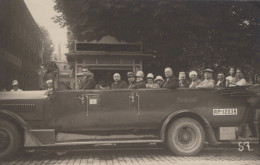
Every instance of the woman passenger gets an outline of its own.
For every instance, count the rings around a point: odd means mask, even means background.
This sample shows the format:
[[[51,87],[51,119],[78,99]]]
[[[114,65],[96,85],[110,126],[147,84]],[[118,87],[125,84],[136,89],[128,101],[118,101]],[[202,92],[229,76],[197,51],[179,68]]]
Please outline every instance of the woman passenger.
[[[201,82],[201,81],[199,78],[198,80],[197,73],[196,71],[191,71],[189,74],[190,80],[191,78],[191,83],[189,84],[189,88],[196,88],[196,86],[198,86]]]

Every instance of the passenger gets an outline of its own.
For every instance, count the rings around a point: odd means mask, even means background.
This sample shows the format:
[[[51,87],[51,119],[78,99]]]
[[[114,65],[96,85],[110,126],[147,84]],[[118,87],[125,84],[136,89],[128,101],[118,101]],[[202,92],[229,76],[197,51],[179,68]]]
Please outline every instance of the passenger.
[[[230,67],[230,71],[229,72],[230,76],[226,77],[226,87],[230,87],[230,84],[233,84],[234,85],[236,80],[235,75],[235,68],[234,67]]]
[[[13,90],[12,88],[11,92],[15,92],[24,91],[21,89],[19,89],[19,85],[17,80],[13,80],[12,83]]]
[[[115,73],[113,76],[114,81],[111,85],[110,88],[113,89],[118,89],[127,88],[127,83],[126,82],[121,80],[121,77],[119,73]]]
[[[50,79],[46,81],[47,89],[48,90],[53,90],[53,81],[54,80]]]
[[[226,87],[226,83],[225,76],[223,72],[219,72],[221,73],[218,73],[218,81],[215,86],[218,87],[226,88],[224,87]]]
[[[166,67],[168,68],[165,68],[165,73],[166,81],[164,83],[163,88],[173,89],[178,88],[178,80],[174,75],[173,77],[173,72],[171,68],[170,67]]]
[[[190,80],[191,78],[191,84],[190,82],[189,88],[196,88],[196,86],[198,86],[201,82],[201,81],[199,78],[198,80],[197,73],[196,71],[191,71],[189,74]]]
[[[244,76],[240,68],[239,67],[236,71],[236,78],[234,79],[236,79],[235,83],[229,85],[232,86],[245,86],[247,84],[245,78],[244,80]]]
[[[146,88],[146,85],[144,79],[144,73],[142,71],[138,71],[136,74],[136,82],[133,86],[132,88],[136,89],[141,88]]]
[[[187,88],[189,83],[188,82],[186,79],[186,73],[184,72],[179,72],[179,88]]]
[[[154,79],[154,75],[152,73],[148,73],[150,74],[147,74],[147,79],[146,77],[147,81],[146,88],[159,88],[159,85],[154,82],[153,79]]]
[[[214,88],[215,81],[213,80],[212,76],[213,70],[209,69],[205,69],[207,70],[204,70],[204,79],[205,77],[204,81],[203,81],[195,88],[207,88],[211,89],[209,88]]]
[[[133,72],[129,72],[127,73],[128,81],[128,88],[130,88],[131,89],[136,82],[135,79],[135,74]]]
[[[155,80],[154,80],[157,85],[158,83],[159,88],[162,88],[164,84],[164,78],[163,80],[162,76],[156,76]]]
[[[78,89],[95,89],[96,84],[95,82],[93,72],[92,74],[87,66],[83,66],[82,71],[83,74],[82,77],[79,78],[79,82]]]
[[[50,79],[46,81],[47,89],[46,95],[51,95],[53,92],[53,81],[54,80]]]

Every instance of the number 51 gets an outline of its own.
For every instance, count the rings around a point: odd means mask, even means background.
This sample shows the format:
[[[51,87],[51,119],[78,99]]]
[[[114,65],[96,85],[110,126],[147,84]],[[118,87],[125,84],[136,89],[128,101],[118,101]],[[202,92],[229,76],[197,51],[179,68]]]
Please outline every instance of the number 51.
[[[248,151],[252,151],[254,150],[250,148],[250,143],[248,142],[238,142],[238,151],[242,152],[243,150],[244,152],[245,147],[246,147]]]

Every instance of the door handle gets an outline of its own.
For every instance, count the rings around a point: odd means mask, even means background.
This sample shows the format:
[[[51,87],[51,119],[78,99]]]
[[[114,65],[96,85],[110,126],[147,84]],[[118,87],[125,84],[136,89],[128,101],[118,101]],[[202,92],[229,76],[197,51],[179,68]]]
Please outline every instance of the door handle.
[[[139,117],[140,113],[140,95],[139,95],[136,93],[138,103],[137,106],[137,114]]]
[[[128,97],[130,98],[132,103],[136,102],[135,101],[135,97],[133,93]]]
[[[81,101],[83,105],[85,102],[85,98],[83,93],[81,97],[78,97]]]

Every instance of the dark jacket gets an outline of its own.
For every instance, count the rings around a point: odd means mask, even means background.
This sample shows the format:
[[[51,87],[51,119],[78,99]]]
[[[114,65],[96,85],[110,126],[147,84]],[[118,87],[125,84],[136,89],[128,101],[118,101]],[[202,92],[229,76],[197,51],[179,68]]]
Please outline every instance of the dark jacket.
[[[124,81],[121,80],[117,82],[113,82],[110,87],[112,89],[118,89],[127,88],[127,83]]]
[[[173,89],[178,88],[179,84],[179,83],[178,79],[174,76],[171,76],[168,80],[167,82],[167,78],[163,86],[163,88]]]
[[[93,77],[93,76],[90,75],[86,77],[83,76],[79,78],[79,82],[78,89],[95,89],[96,83]]]
[[[146,83],[143,81],[139,81],[141,82],[136,82],[132,87],[132,88],[137,89],[142,88],[146,88]]]
[[[136,83],[135,81],[131,83],[129,83],[127,88],[132,89],[133,87]]]
[[[222,87],[222,88],[226,87],[226,80],[224,79],[223,81],[218,84],[218,80],[217,83],[214,85],[217,87]]]

